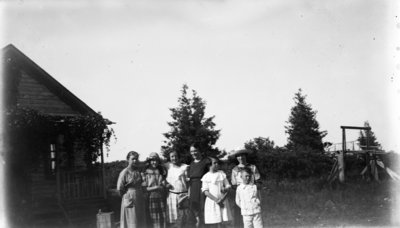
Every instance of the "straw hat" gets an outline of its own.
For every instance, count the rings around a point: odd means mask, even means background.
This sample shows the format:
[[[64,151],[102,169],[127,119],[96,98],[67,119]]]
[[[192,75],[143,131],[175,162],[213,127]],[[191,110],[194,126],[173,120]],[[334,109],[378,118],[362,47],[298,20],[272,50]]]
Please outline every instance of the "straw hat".
[[[236,157],[243,154],[247,154],[246,155],[251,153],[251,151],[246,149],[238,149],[240,150],[236,150],[229,154],[229,157]]]
[[[150,153],[146,160],[147,161],[156,160],[160,161],[160,157],[159,156],[156,152],[151,152],[153,153]]]

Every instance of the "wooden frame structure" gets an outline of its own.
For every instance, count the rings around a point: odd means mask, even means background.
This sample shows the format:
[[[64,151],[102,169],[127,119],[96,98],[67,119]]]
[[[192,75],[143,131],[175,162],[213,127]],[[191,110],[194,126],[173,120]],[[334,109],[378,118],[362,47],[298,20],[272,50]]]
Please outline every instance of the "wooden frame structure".
[[[334,180],[338,178],[341,183],[345,182],[345,156],[347,152],[354,154],[360,154],[365,155],[365,161],[366,165],[360,174],[363,175],[367,174],[367,171],[369,171],[375,181],[379,181],[378,167],[382,168],[392,179],[396,180],[400,180],[400,175],[397,174],[388,167],[386,167],[382,160],[381,161],[377,155],[382,155],[387,153],[379,149],[378,147],[369,145],[369,134],[368,134],[372,127],[341,126],[342,132],[342,137],[341,150],[336,150],[336,144],[334,151],[336,152],[337,158],[336,158],[328,178],[328,183],[331,184]],[[361,150],[354,150],[354,141],[353,144],[353,149],[348,151],[347,147],[346,136],[346,130],[367,130],[366,145],[360,145]]]
[[[347,149],[346,148],[346,129],[353,130],[365,130],[369,132],[371,129],[371,127],[365,127],[347,126],[341,126],[342,132],[342,149],[339,154],[338,157],[338,159],[339,181],[343,183],[345,180],[345,167],[344,156]],[[368,136],[369,134],[367,132],[367,151],[369,148],[369,140]]]

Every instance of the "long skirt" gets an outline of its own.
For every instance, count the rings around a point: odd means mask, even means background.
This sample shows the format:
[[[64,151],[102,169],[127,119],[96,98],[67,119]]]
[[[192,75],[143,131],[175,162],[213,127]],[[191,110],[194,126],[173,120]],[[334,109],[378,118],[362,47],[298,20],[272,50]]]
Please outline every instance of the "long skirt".
[[[131,188],[123,195],[121,204],[120,227],[121,228],[138,228],[143,227],[144,223],[144,219],[145,215],[143,205],[143,195],[141,190]],[[130,204],[126,202],[128,202],[129,200]]]
[[[190,208],[196,216],[198,216],[202,217],[203,215],[204,205],[205,199],[204,195],[201,191],[202,183],[200,179],[193,179],[190,183],[190,188],[189,192],[190,192],[189,196],[189,200]]]
[[[166,207],[164,199],[162,194],[158,191],[154,191],[149,193],[148,202],[150,222],[153,228],[165,228],[166,226]]]
[[[168,216],[168,222],[171,223],[176,223],[178,218],[178,197],[179,193],[177,193],[169,192],[167,199],[167,208],[168,208],[167,212]]]

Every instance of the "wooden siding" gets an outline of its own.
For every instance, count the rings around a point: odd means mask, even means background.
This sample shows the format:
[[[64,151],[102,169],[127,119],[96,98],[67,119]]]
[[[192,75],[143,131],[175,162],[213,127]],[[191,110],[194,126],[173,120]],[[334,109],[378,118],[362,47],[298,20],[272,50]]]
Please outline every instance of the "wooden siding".
[[[84,158],[86,151],[82,148],[84,148],[82,142],[81,142],[78,141],[74,142],[73,150],[73,154],[74,160],[73,165],[75,170],[84,170],[87,168]]]
[[[33,109],[38,111],[44,114],[53,115],[62,115],[67,116],[76,115],[80,114],[74,110],[68,105],[60,99],[46,87],[24,72],[21,73],[21,79],[19,83],[18,88],[19,93],[17,102],[20,107],[25,107]]]

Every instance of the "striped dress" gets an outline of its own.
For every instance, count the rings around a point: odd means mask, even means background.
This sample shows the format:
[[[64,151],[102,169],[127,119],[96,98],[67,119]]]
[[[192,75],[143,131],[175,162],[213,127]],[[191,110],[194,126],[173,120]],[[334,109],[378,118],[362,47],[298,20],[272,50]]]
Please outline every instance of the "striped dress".
[[[147,203],[150,222],[150,227],[157,228],[166,228],[166,206],[165,202],[164,193],[160,188],[156,190],[148,192],[148,196]],[[152,187],[166,184],[164,178],[158,169],[147,168],[144,174],[144,185],[147,187]]]

